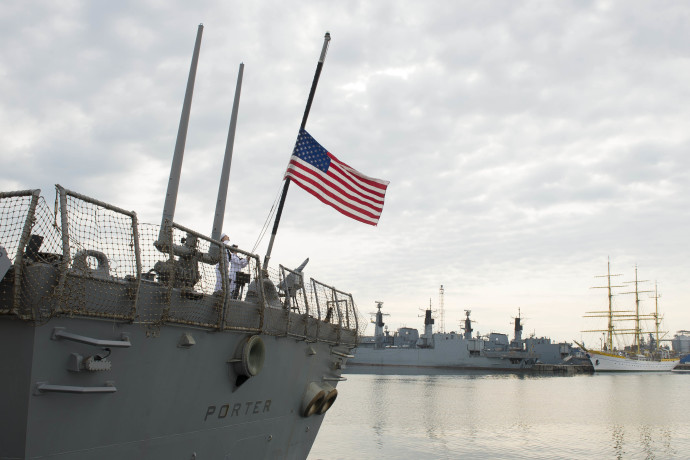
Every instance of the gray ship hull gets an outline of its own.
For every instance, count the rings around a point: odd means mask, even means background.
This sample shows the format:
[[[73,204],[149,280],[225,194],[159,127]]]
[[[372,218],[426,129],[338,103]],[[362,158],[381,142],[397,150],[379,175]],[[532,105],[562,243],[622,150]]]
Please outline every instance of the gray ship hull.
[[[278,273],[262,268],[258,256],[246,252],[248,287],[232,294],[226,281],[216,290],[216,270],[223,270],[222,279],[227,279],[227,267],[199,260],[190,262],[153,248],[158,228],[137,224],[135,215],[58,187],[64,217],[61,228],[54,225],[53,214],[35,191],[0,192],[0,246],[5,247],[0,274],[0,369],[0,459],[143,459],[306,458],[326,413],[336,399],[338,381],[357,339],[357,313],[351,296],[312,279],[302,283],[302,274],[282,267]],[[194,241],[190,254],[206,254],[215,241],[174,227],[168,241]],[[41,235],[41,242],[32,246],[30,235]]]
[[[380,348],[359,346],[354,353],[354,358],[348,361],[348,366],[404,366],[436,368],[512,371],[531,368],[536,360],[535,356],[524,351],[487,351],[483,349],[483,342],[477,339],[467,340],[460,335],[454,334],[433,334],[433,348],[402,348],[390,347]]]
[[[363,337],[355,352],[355,357],[348,362],[352,366],[442,368],[449,369],[474,370],[517,371],[531,369],[536,363],[549,364],[562,364],[571,356],[571,346],[566,343],[551,343],[551,339],[533,337],[523,340],[521,320],[519,314],[515,319],[514,340],[510,341],[507,335],[493,332],[486,338],[472,336],[472,321],[470,317],[470,310],[465,310],[464,333],[449,332],[433,333],[434,320],[431,309],[426,309],[424,325],[426,329],[421,337],[416,329],[405,327],[400,328],[392,335],[384,331],[383,314],[381,308],[384,302],[377,302],[378,311],[374,313],[375,335],[370,337]]]
[[[357,311],[351,295],[303,275],[308,259],[293,271],[281,265],[271,270],[268,264],[287,188],[286,182],[265,259],[239,248],[222,232],[243,70],[241,63],[210,237],[176,223],[175,212],[203,27],[199,25],[192,59],[160,226],[140,224],[135,213],[58,186],[53,211],[35,189],[0,193],[0,459],[243,459],[306,458],[325,415],[337,397],[337,383],[358,337]],[[330,37],[327,32],[304,118],[304,126]]]
[[[0,322],[0,354],[5,376],[0,382],[3,415],[0,419],[0,458],[141,459],[242,458],[306,458],[325,415],[301,416],[302,398],[308,383],[333,376],[331,347],[322,343],[308,343],[282,337],[262,336],[267,349],[262,372],[234,390],[234,373],[227,362],[247,335],[233,332],[213,332],[183,327],[163,327],[157,337],[148,337],[142,326],[85,319],[59,318],[37,328],[20,321],[3,318]],[[63,327],[68,331],[106,338],[119,337],[121,333],[129,334],[132,345],[129,349],[113,349],[109,358],[113,366],[109,372],[83,374],[67,371],[68,358],[73,352],[86,356],[94,353],[93,346],[51,338],[55,327]],[[77,388],[101,388],[111,384],[117,391],[110,393],[67,393],[37,390],[41,384]],[[188,348],[178,348],[180,336],[190,333],[197,344]]]

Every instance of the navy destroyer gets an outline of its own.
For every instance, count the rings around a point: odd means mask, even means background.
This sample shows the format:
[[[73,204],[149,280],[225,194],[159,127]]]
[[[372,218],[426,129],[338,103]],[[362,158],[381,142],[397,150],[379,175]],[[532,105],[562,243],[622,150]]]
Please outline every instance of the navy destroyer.
[[[523,319],[518,308],[518,315],[513,318],[514,336],[512,340],[504,333],[492,332],[487,336],[473,335],[471,310],[465,310],[463,333],[445,332],[444,319],[444,288],[441,284],[439,291],[439,302],[438,315],[440,331],[434,332],[435,319],[430,305],[425,311],[424,322],[424,333],[420,336],[417,329],[408,327],[400,327],[392,335],[382,319],[389,314],[382,312],[383,302],[376,301],[377,310],[371,313],[374,326],[374,336],[363,336],[349,364],[374,367],[389,366],[429,367],[438,368],[513,371],[520,371],[530,369],[543,369],[542,365],[553,366],[569,365],[567,367],[587,361],[584,356],[580,359],[580,351],[567,342],[553,343],[549,337],[538,337],[533,334],[523,339]]]
[[[239,73],[213,229],[210,237],[177,223],[174,212],[202,29],[199,25],[161,225],[141,224],[136,214],[57,185],[56,209],[51,209],[37,189],[0,193],[0,363],[4,374],[0,384],[0,458],[85,459],[151,459],[306,458],[327,412],[336,399],[341,372],[358,339],[358,317],[352,295],[304,275],[305,262],[294,270],[281,265],[272,269],[253,252],[225,246],[220,239],[243,65]],[[229,277],[230,261],[237,254],[247,265]],[[323,64],[327,39],[317,69]]]
[[[424,332],[421,336],[416,329],[406,327],[398,329],[397,333],[391,336],[384,328],[382,302],[377,302],[377,311],[375,315],[375,333],[373,337],[363,337],[349,364],[355,366],[402,366],[509,371],[530,369],[537,361],[540,356],[522,340],[522,325],[519,315],[515,320],[515,338],[511,341],[506,334],[493,332],[486,338],[472,335],[473,331],[470,310],[465,310],[464,330],[462,334],[454,332],[433,332],[434,319],[431,308],[425,309]],[[546,340],[539,343],[545,349]],[[549,346],[553,345],[548,341]]]

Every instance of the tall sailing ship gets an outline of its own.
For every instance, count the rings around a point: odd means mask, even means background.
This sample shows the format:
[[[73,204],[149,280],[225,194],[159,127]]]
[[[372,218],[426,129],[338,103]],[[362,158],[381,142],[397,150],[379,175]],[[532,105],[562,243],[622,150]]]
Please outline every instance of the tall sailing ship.
[[[621,288],[623,285],[611,285],[611,277],[620,275],[611,275],[609,260],[607,275],[603,275],[607,280],[607,286],[596,287],[608,290],[608,310],[587,312],[585,318],[607,318],[607,329],[586,330],[581,332],[605,334],[605,340],[600,350],[583,347],[587,353],[595,372],[610,372],[671,371],[679,362],[678,358],[673,358],[669,349],[660,346],[660,341],[666,333],[659,330],[662,317],[659,315],[658,304],[659,295],[656,286],[654,291],[655,307],[654,313],[648,314],[640,314],[640,294],[651,292],[640,290],[639,285],[642,281],[638,279],[637,267],[635,267],[635,280],[629,283],[634,284],[634,290],[622,294],[635,294],[635,310],[615,310],[613,304],[613,288]],[[642,328],[642,324],[653,320],[654,326],[653,332],[648,332],[648,341],[643,340],[645,333]],[[632,345],[618,345],[617,340],[632,337]]]

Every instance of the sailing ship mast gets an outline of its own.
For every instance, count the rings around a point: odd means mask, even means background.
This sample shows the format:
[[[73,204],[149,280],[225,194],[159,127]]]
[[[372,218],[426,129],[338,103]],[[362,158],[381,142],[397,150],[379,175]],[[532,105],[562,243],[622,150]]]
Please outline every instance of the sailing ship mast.
[[[617,288],[624,287],[621,285],[611,285],[611,276],[621,276],[621,274],[617,274],[611,275],[610,270],[610,258],[607,261],[607,275],[600,275],[595,277],[607,277],[607,286],[597,286],[592,288],[600,288],[608,290],[608,312],[586,312],[592,314],[598,314],[595,316],[584,316],[587,317],[600,317],[600,313],[607,313],[608,323],[606,341],[607,350],[613,350],[614,318],[613,301],[612,303],[613,295],[612,288]],[[598,331],[582,331],[585,332],[600,332]]]
[[[636,349],[637,354],[640,354],[641,333],[640,320],[640,314],[639,307],[640,303],[639,294],[644,293],[653,292],[651,291],[639,291],[639,283],[643,282],[647,282],[649,280],[638,280],[638,268],[636,264],[635,269],[635,280],[627,283],[631,284],[634,283],[635,287],[635,291],[626,292],[623,294],[635,294],[635,313],[634,318],[635,322],[634,337],[634,343],[633,345]]]
[[[634,335],[634,340],[630,348],[634,350],[637,355],[641,354],[641,348],[643,340],[641,322],[645,320],[655,319],[656,348],[658,348],[659,342],[659,334],[660,318],[658,312],[658,293],[653,297],[657,300],[655,313],[649,314],[640,314],[640,294],[643,293],[657,292],[646,290],[640,290],[640,284],[649,280],[639,280],[637,266],[635,268],[635,277],[634,281],[624,282],[624,284],[634,284],[635,289],[621,294],[635,294],[635,310],[613,310],[613,288],[620,288],[624,285],[611,285],[611,278],[620,274],[611,275],[610,271],[610,260],[608,266],[607,275],[597,276],[598,277],[607,277],[607,286],[597,286],[592,288],[602,288],[608,290],[608,311],[597,311],[587,312],[586,317],[601,318],[606,317],[608,321],[608,326],[606,330],[587,330],[582,332],[606,332],[606,343],[604,349],[610,351],[614,351],[613,337],[620,335]],[[634,321],[633,328],[619,328],[615,326],[615,321]]]
[[[608,281],[607,285],[600,288],[608,288],[609,307],[608,312],[604,311],[589,312],[585,317],[608,318],[608,330],[590,330],[581,332],[607,332],[606,345],[602,344],[602,350],[587,349],[589,359],[596,372],[629,371],[671,371],[678,362],[678,358],[671,358],[669,351],[659,347],[659,333],[658,294],[656,288],[654,297],[657,301],[655,313],[649,314],[640,314],[640,293],[653,291],[646,291],[640,290],[640,284],[644,280],[639,280],[637,266],[635,266],[635,279],[626,283],[635,285],[635,290],[625,294],[635,294],[635,309],[615,311],[612,306],[612,288],[621,286],[611,286],[611,275],[609,262],[607,276]],[[642,349],[643,342],[641,321],[655,319],[656,343],[654,348]],[[614,350],[612,336],[617,335],[634,335],[634,343]],[[614,327],[614,320],[627,323],[634,322],[633,327]],[[650,333],[650,344],[654,341]]]
[[[655,335],[656,341],[655,346],[659,349],[659,330],[660,322],[658,306],[658,300],[660,296],[658,293],[658,285],[655,281],[655,287],[654,294],[653,298],[655,299],[655,311],[654,315],[655,325]]]

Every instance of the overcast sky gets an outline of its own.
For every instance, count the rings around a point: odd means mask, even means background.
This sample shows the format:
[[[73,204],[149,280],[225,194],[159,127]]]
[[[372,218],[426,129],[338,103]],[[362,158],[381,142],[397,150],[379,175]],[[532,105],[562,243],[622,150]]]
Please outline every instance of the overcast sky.
[[[329,151],[365,174],[390,181],[383,214],[377,228],[348,219],[293,185],[290,189],[271,261],[294,267],[308,257],[307,275],[351,293],[363,315],[375,310],[375,300],[383,301],[391,331],[403,325],[422,328],[422,308],[440,306],[439,286],[444,285],[445,330],[458,330],[464,309],[471,309],[479,333],[510,332],[512,317],[522,311],[526,333],[566,340],[599,341],[579,331],[595,326],[582,318],[585,312],[606,307],[605,280],[607,257],[620,280],[633,281],[635,264],[648,290],[658,281],[665,330],[690,329],[690,128],[690,3],[671,1],[360,1],[7,1],[0,7],[0,191],[40,187],[51,205],[56,184],[137,212],[141,221],[159,224],[197,27],[205,25],[175,221],[210,235],[239,63],[246,64],[224,228],[238,245],[251,251],[276,199],[297,133],[326,30],[332,39],[306,129]],[[634,296],[622,295],[615,299],[620,307],[634,307]],[[644,293],[642,309],[653,309],[654,302]],[[269,240],[262,239],[255,252],[264,254]]]

